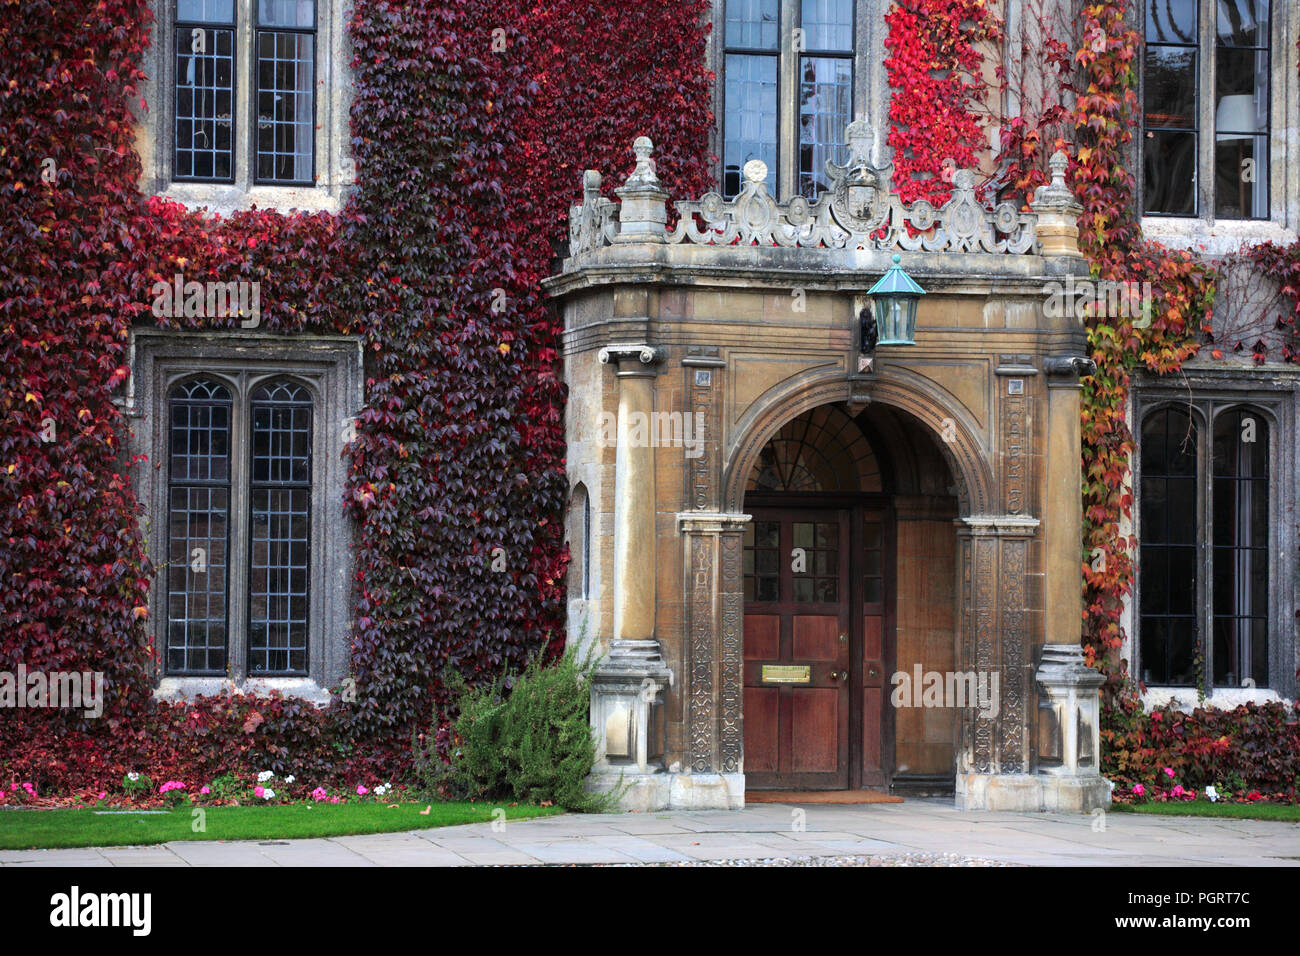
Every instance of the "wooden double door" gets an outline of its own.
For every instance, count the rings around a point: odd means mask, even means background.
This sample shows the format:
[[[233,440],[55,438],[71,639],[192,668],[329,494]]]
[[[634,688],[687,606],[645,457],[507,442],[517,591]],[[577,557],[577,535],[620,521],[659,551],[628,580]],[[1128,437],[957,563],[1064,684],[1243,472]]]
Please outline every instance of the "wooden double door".
[[[749,504],[752,519],[744,535],[744,764],[748,789],[852,789],[887,786],[892,767],[892,716],[888,709],[892,661],[893,527],[890,510],[884,505],[818,506],[797,499]]]

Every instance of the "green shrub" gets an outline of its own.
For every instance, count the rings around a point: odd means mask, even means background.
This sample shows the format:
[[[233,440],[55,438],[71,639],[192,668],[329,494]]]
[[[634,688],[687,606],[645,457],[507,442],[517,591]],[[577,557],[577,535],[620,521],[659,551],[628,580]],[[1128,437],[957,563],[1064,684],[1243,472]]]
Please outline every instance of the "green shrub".
[[[543,666],[540,655],[533,657],[522,674],[468,690],[459,675],[448,674],[447,683],[458,703],[459,715],[453,723],[450,762],[441,761],[432,744],[413,743],[416,772],[427,794],[460,799],[509,799],[534,803],[552,803],[570,810],[593,812],[605,811],[617,798],[617,793],[591,794],[583,786],[595,760],[596,744],[588,719],[589,692],[587,683],[595,664],[590,656],[579,662],[571,646],[555,664]]]

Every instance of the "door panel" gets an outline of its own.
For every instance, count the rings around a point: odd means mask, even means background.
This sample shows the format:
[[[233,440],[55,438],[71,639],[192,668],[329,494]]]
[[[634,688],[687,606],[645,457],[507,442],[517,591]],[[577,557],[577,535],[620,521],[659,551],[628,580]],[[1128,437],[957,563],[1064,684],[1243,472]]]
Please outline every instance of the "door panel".
[[[790,771],[796,774],[838,774],[843,762],[839,743],[841,739],[841,700],[846,696],[840,687],[810,688],[792,688],[791,751]]]
[[[795,658],[843,663],[844,649],[839,639],[841,633],[839,616],[817,616],[805,615],[795,617],[793,622],[794,632],[793,654]]]
[[[754,789],[836,789],[887,786],[892,750],[892,722],[889,714],[887,668],[892,666],[886,595],[891,593],[891,528],[881,508],[804,506],[749,508],[754,518],[746,532],[743,563],[745,596],[744,687],[744,738],[747,787]]]
[[[850,754],[849,739],[852,685],[850,670],[850,577],[849,544],[852,530],[846,510],[804,510],[773,512],[757,510],[746,534],[744,562],[746,603],[744,664],[745,764],[749,788],[846,788],[849,783]]]
[[[747,773],[777,773],[779,769],[778,754],[778,742],[779,726],[778,713],[780,701],[778,688],[746,687],[744,693],[744,765]]]

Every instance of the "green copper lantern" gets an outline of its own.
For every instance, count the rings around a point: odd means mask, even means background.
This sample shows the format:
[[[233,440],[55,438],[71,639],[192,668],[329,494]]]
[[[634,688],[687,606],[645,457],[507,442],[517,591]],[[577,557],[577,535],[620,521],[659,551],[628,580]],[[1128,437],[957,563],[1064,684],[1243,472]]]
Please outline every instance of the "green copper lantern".
[[[926,293],[900,266],[901,257],[896,254],[892,257],[893,265],[867,293],[874,301],[879,334],[878,345],[914,345],[916,318],[920,297]]]

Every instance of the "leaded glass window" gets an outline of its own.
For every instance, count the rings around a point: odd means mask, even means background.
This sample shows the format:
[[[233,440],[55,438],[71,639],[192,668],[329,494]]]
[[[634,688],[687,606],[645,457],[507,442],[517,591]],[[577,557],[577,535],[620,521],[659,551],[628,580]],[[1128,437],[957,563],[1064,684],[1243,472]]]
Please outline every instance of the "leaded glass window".
[[[1186,406],[1164,405],[1144,414],[1138,450],[1140,467],[1138,581],[1139,673],[1146,684],[1206,688],[1270,685],[1270,430],[1268,418],[1257,408],[1201,399],[1192,413]],[[1210,422],[1203,431],[1197,422]]]
[[[259,0],[257,7],[256,62],[257,134],[256,140],[257,168],[256,178],[259,182],[311,183],[313,173],[315,56],[315,0]]]
[[[225,674],[228,644],[227,559],[230,524],[231,470],[231,394],[225,386],[209,379],[195,379],[174,388],[169,403],[169,455],[166,667],[170,673],[205,675]]]
[[[168,534],[166,652],[166,673],[181,676],[299,676],[308,674],[312,522],[314,398],[305,385],[286,379],[260,383],[248,393],[213,377],[199,377],[174,384],[168,398]],[[231,580],[231,561],[240,569],[238,582]],[[236,435],[244,435],[242,450],[236,453]]]
[[[826,187],[825,162],[845,160],[845,128],[854,116],[856,0],[725,0],[723,17],[722,150],[722,192],[729,197],[739,192],[744,165],[755,158],[767,164],[767,188],[774,196],[794,190],[812,199]]]
[[[174,0],[175,73],[174,77],[173,178],[178,181],[235,182],[238,165],[242,182],[250,164],[255,182],[288,185],[312,185],[315,178],[317,0]],[[253,105],[251,123],[235,111],[239,83],[249,83]],[[252,49],[241,49],[236,40],[251,21]]]
[[[1210,209],[1215,217],[1225,219],[1267,219],[1269,215],[1269,144],[1271,97],[1270,0],[1147,0],[1145,11],[1145,47],[1143,71],[1143,141],[1144,210],[1147,215],[1200,216]]]
[[[216,181],[230,182],[234,177],[234,145],[233,122],[235,94],[235,0],[176,0],[175,51],[175,122],[174,177],[179,180]]]
[[[310,546],[311,436],[312,402],[305,388],[288,382],[258,388],[252,396],[251,411],[252,466],[250,480],[250,527],[248,669],[251,675],[307,672],[307,588]]]

